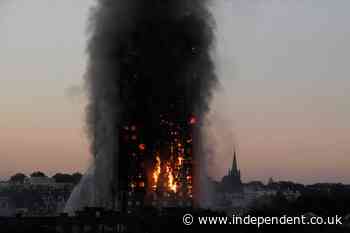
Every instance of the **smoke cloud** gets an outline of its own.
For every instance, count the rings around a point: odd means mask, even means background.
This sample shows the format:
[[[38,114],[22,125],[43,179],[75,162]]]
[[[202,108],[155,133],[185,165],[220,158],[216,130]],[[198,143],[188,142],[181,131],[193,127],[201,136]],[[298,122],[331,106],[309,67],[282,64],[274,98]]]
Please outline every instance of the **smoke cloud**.
[[[91,150],[95,160],[89,171],[88,178],[84,179],[77,189],[82,189],[93,182],[93,189],[90,193],[93,197],[76,198],[80,191],[75,190],[75,200],[70,200],[68,205],[71,210],[87,205],[110,206],[118,181],[115,177],[123,173],[119,170],[124,155],[118,152],[119,129],[132,121],[143,126],[143,139],[147,145],[152,145],[161,134],[159,123],[160,117],[164,114],[172,113],[178,121],[186,121],[190,115],[195,115],[198,120],[198,128],[194,145],[196,162],[200,167],[205,161],[202,136],[202,127],[205,116],[208,111],[213,89],[217,82],[210,53],[213,41],[213,20],[207,8],[207,0],[99,0],[92,12],[89,28],[90,37],[88,46],[89,62],[86,78],[89,100],[87,115],[88,130],[91,141]],[[199,168],[198,177],[204,177]]]

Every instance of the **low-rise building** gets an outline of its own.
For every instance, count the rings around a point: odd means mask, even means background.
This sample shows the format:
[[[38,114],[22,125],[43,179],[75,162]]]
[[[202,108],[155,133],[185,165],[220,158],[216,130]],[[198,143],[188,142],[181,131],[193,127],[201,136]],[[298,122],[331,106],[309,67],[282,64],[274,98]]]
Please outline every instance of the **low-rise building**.
[[[44,176],[42,177],[30,177],[25,180],[25,184],[34,185],[49,186],[53,186],[55,185],[55,181],[54,179],[49,177]]]
[[[10,197],[6,197],[2,196],[4,197],[0,197],[0,216],[3,217],[7,217],[14,216],[16,212],[16,209],[14,204]]]

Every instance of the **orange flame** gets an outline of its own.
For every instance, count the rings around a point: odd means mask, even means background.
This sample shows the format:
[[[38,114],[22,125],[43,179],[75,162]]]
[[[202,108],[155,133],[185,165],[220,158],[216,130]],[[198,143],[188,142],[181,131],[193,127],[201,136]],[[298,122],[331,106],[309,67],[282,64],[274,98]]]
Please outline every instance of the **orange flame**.
[[[153,179],[154,183],[153,187],[156,188],[157,186],[158,179],[161,172],[161,161],[159,156],[157,156],[156,159],[156,165],[155,169],[153,173]]]
[[[180,156],[179,158],[178,156],[178,165],[181,166],[182,166],[184,158]]]
[[[172,173],[172,169],[169,164],[166,166],[166,170],[168,178],[168,186],[169,190],[175,192],[176,194],[177,190],[177,185],[175,181],[174,177]]]

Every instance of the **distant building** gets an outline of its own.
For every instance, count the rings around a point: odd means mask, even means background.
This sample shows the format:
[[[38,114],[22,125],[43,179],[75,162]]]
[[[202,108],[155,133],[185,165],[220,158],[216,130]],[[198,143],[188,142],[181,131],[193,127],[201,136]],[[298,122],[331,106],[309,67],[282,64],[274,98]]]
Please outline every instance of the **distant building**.
[[[10,186],[9,182],[4,181],[0,181],[0,191],[4,189],[4,188],[8,188]]]
[[[232,166],[229,170],[227,175],[223,177],[220,186],[220,192],[224,193],[235,194],[243,194],[243,187],[241,179],[241,174],[239,168],[238,170],[237,160],[236,151],[234,151]]]

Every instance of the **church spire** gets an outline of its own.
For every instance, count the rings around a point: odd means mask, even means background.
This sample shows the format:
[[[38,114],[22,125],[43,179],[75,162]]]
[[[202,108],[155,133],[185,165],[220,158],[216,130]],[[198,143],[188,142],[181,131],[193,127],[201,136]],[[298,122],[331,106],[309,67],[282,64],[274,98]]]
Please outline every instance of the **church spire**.
[[[237,175],[238,171],[237,160],[236,155],[236,151],[234,148],[234,154],[232,166],[231,171],[232,173],[236,173]]]

